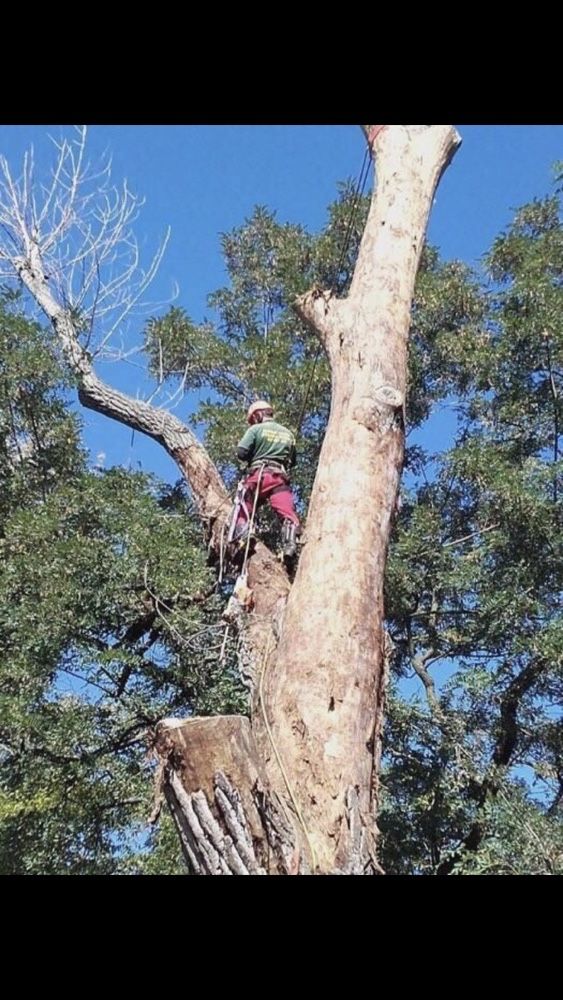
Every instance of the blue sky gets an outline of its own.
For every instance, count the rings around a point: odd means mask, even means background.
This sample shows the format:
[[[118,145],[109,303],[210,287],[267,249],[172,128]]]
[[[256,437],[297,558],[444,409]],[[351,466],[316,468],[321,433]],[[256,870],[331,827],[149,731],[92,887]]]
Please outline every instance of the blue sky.
[[[149,293],[151,300],[167,300],[176,282],[180,293],[176,300],[196,321],[205,318],[207,295],[223,283],[225,277],[220,256],[219,235],[242,223],[257,203],[276,210],[281,221],[299,222],[315,232],[325,223],[327,206],[336,194],[338,181],[359,175],[365,147],[360,127],[349,125],[227,125],[134,125],[92,126],[89,132],[90,158],[95,162],[105,150],[112,153],[114,180],[127,179],[131,188],[147,200],[136,228],[141,243],[153,248],[168,224],[172,227],[172,237],[158,277]],[[442,180],[433,208],[428,235],[446,259],[459,258],[476,266],[498,232],[509,223],[513,209],[550,189],[552,162],[563,159],[563,125],[457,125],[464,142]],[[105,451],[107,464],[130,463],[174,481],[177,469],[159,447],[137,435],[131,450],[131,432],[95,414],[83,413],[86,438],[93,457]],[[26,148],[33,142],[38,163],[46,162],[50,155],[47,135],[61,135],[62,126],[0,126],[0,150],[16,168]],[[134,394],[147,392],[138,368],[105,363],[99,372],[104,378]],[[176,410],[179,416],[187,416],[191,408],[188,400]]]

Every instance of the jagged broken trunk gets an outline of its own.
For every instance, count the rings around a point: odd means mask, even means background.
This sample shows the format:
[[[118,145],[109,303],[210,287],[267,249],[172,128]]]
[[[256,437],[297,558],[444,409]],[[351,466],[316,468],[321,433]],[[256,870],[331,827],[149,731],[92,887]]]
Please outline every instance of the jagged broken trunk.
[[[163,762],[161,784],[178,831],[186,860],[192,871],[198,874],[297,874],[300,860],[291,820],[284,815],[283,808],[269,790],[268,781],[253,739],[248,718],[233,716],[188,721],[166,720],[157,727],[156,750]]]
[[[192,870],[204,873],[374,873],[380,870],[376,858],[376,806],[386,670],[383,594],[385,562],[403,460],[408,331],[414,283],[432,198],[442,172],[460,141],[451,126],[386,126],[375,138],[378,181],[349,294],[343,301],[317,289],[302,298],[296,306],[321,339],[330,361],[332,376],[331,412],[308,513],[305,544],[282,618],[272,598],[269,613],[277,615],[279,627],[252,648],[253,706],[252,723],[242,719],[194,720],[172,729],[163,723],[160,732],[166,791]],[[249,569],[251,586],[270,586],[257,564]]]

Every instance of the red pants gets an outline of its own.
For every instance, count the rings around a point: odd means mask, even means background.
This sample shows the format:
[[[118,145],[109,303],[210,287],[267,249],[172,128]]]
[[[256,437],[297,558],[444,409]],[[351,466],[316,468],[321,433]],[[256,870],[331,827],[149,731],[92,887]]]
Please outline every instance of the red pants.
[[[271,506],[280,517],[292,521],[296,526],[300,526],[299,518],[295,510],[291,489],[285,477],[281,474],[264,470],[260,477],[260,470],[256,469],[245,479],[245,501],[251,517],[254,501],[256,487],[260,478],[260,484],[257,507],[268,498]],[[241,508],[236,523],[240,527],[247,519],[245,511]]]

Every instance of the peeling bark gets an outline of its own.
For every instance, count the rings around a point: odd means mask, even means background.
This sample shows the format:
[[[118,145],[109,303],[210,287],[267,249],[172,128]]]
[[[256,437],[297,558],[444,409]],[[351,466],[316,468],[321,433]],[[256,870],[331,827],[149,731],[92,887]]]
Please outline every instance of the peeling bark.
[[[306,858],[301,865],[294,830],[275,794],[270,788],[253,738],[249,719],[237,716],[184,721],[165,720],[157,726],[156,749],[162,763],[162,787],[178,830],[187,864],[196,874],[235,875],[295,874],[306,872]]]

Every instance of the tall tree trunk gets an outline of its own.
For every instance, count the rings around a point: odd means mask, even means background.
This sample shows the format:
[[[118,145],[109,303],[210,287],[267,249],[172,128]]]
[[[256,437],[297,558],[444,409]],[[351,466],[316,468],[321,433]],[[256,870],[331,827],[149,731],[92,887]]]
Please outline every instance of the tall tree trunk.
[[[381,678],[384,657],[383,588],[387,549],[403,461],[408,332],[415,278],[433,194],[441,173],[459,140],[450,126],[412,127],[392,126],[379,134],[377,141],[377,192],[373,199],[349,295],[339,302],[328,295],[308,294],[300,303],[300,311],[313,325],[326,346],[332,373],[331,411],[309,508],[306,544],[286,608],[275,668],[268,673],[267,703],[275,739],[294,786],[314,848],[318,872],[349,867],[350,837],[346,814],[346,796],[356,789],[365,842],[359,865],[369,871],[375,837],[374,780],[374,734],[383,711]]]

